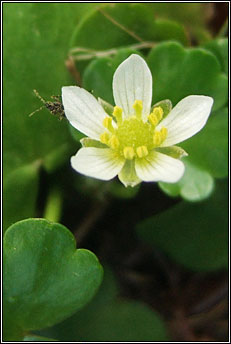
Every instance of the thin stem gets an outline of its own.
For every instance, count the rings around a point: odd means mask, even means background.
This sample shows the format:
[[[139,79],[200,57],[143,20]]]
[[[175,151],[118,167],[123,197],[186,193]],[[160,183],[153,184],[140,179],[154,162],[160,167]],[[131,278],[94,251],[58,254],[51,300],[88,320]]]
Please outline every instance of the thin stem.
[[[86,60],[91,59],[95,57],[106,57],[114,55],[118,52],[118,48],[108,49],[110,50],[96,51],[98,50],[89,49],[81,47],[75,47],[77,48],[72,48],[69,52],[71,58],[76,61]],[[136,50],[141,49],[151,48],[155,46],[156,42],[140,42],[142,43],[138,43],[125,47],[127,48]],[[74,54],[79,54],[77,55]]]

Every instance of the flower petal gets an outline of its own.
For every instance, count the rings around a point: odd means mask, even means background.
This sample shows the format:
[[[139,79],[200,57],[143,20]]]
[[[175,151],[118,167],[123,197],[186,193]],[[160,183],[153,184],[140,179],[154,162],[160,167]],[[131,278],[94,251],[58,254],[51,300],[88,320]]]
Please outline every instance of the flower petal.
[[[161,146],[164,147],[170,146],[176,144],[185,140],[192,136],[202,129],[206,122],[210,114],[213,103],[213,98],[206,96],[196,95],[192,95],[186,97],[179,102],[172,110],[167,117],[163,119],[157,127],[157,131],[158,130],[165,126],[168,130],[168,134],[166,139]]]
[[[146,158],[140,159],[136,159],[135,163],[135,167],[138,177],[144,181],[161,181],[170,183],[174,183],[178,181],[183,175],[184,171],[184,164],[179,160],[158,152],[152,151]]]
[[[143,104],[143,119],[146,119],[148,115],[149,115],[152,97],[152,76],[148,66],[144,59],[138,55],[134,54],[121,63],[115,72],[113,79],[113,92],[114,98],[116,105],[122,108],[124,113],[124,117],[128,117],[134,114],[133,103],[134,105],[135,100],[142,100]]]
[[[115,177],[121,170],[124,164],[125,159],[119,157],[109,148],[100,148],[89,147],[85,148],[81,148],[76,155],[71,158],[71,164],[74,169],[80,173],[88,176],[103,180],[109,180]]]
[[[65,114],[71,125],[86,135],[90,137],[98,140],[100,135],[105,131],[105,129],[102,123],[104,119],[107,115],[103,109],[94,97],[94,96],[82,88],[75,86],[69,86],[65,87],[62,87],[62,100],[64,108]]]

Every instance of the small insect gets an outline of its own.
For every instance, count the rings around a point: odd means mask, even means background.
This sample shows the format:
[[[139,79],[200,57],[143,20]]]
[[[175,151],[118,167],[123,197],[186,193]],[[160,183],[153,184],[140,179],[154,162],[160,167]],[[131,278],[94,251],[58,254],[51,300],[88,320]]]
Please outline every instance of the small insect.
[[[39,95],[38,91],[34,89],[33,91],[36,96],[36,97],[40,99],[44,105],[30,114],[29,117],[30,117],[44,108],[47,108],[50,112],[52,114],[58,116],[59,120],[61,120],[64,118],[65,118],[64,108],[61,101],[61,96],[51,96],[52,99],[54,99],[54,101],[46,101]]]

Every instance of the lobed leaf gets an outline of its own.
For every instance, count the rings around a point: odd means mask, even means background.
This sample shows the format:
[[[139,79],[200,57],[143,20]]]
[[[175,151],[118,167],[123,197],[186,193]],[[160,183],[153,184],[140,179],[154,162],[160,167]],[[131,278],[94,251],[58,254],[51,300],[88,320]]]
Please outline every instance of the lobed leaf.
[[[75,238],[67,228],[59,224],[53,223],[43,219],[28,219],[16,223],[7,229],[4,238],[4,300],[5,334],[6,340],[17,340],[21,331],[21,337],[26,332],[54,325],[54,324],[63,320],[85,305],[94,295],[102,280],[102,269],[95,255],[89,251],[84,249],[76,249]]]

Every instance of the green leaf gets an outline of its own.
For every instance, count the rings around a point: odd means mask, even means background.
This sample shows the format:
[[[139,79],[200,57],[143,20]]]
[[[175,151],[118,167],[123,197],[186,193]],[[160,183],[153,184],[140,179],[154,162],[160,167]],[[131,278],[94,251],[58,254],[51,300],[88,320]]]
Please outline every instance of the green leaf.
[[[211,40],[202,46],[210,51],[216,56],[219,61],[222,68],[222,71],[228,75],[228,49],[229,51],[228,44],[228,39],[226,38],[219,38],[221,39]]]
[[[214,111],[223,107],[227,104],[228,86],[226,75],[222,73],[221,67],[217,59],[213,54],[202,48],[195,48],[185,49],[180,44],[173,42],[164,42],[166,43],[161,43],[152,49],[147,59],[153,78],[153,101],[154,103],[164,99],[170,99],[174,105],[183,98],[189,95],[193,95],[200,94],[210,96],[214,98],[213,112]]]
[[[227,181],[223,180],[216,183],[216,188],[214,193],[208,200],[198,203],[188,203],[183,201],[171,208],[157,215],[145,220],[137,225],[137,231],[140,238],[149,244],[164,251],[173,259],[180,264],[192,270],[205,271],[210,271],[220,269],[227,266],[228,260],[228,206]]]
[[[112,94],[112,86],[108,88],[108,85],[112,85],[112,78],[114,73],[114,69],[112,67],[111,58],[99,58],[101,59],[94,60],[86,69],[84,73],[83,80],[83,86],[90,91],[92,91],[92,93],[96,98],[100,96],[109,103],[113,104],[114,102]],[[101,88],[99,93],[98,88]]]
[[[6,172],[25,163],[28,164],[40,158],[42,163],[44,158],[53,151],[57,149],[65,143],[70,142],[66,121],[60,121],[45,109],[31,117],[28,116],[33,110],[43,105],[34,95],[32,91],[35,87],[47,100],[51,94],[60,94],[62,86],[71,82],[64,64],[68,48],[68,40],[78,18],[76,9],[81,8],[68,4],[36,4],[32,3],[26,4],[9,4],[4,4],[4,32],[7,38],[4,42],[4,85],[6,92],[4,92],[4,133],[6,158],[5,165]],[[64,19],[67,25],[61,25]],[[23,81],[23,87],[19,87]]]
[[[118,47],[124,47],[138,42],[149,41],[160,41],[168,39],[172,39],[187,44],[187,39],[183,27],[177,23],[169,21],[156,21],[152,10],[143,4],[127,4],[108,4],[95,11],[82,21],[78,26],[72,38],[71,43],[71,47],[83,47],[100,50]]]
[[[214,180],[211,175],[207,172],[202,170],[191,164],[187,159],[184,159],[185,168],[185,172],[183,176],[179,182],[173,184],[160,182],[159,184],[162,190],[171,196],[177,196],[179,195],[186,200],[191,201],[200,201],[205,199],[210,196],[213,190],[214,186]]]
[[[77,323],[79,326],[79,340],[105,342],[109,340],[115,342],[124,342],[163,341],[167,338],[164,326],[158,315],[147,306],[139,302],[133,301],[124,301],[118,302],[114,301],[109,305],[102,308],[98,314],[91,318],[91,322],[87,323],[79,317]]]
[[[11,226],[6,232],[4,238],[4,296],[5,336],[6,340],[17,340],[19,330],[22,334],[26,331],[34,330],[54,325],[66,318],[82,307],[92,298],[100,284],[102,279],[102,269],[95,255],[89,251],[84,249],[80,249],[76,250],[75,238],[68,229],[61,225],[49,222],[43,219],[28,219],[17,223]]]
[[[165,326],[159,315],[145,304],[137,301],[129,301],[125,299],[118,298],[118,288],[116,284],[114,276],[109,269],[105,269],[105,277],[99,292],[89,305],[62,323],[50,329],[40,331],[42,335],[47,335],[55,337],[62,341],[95,342],[125,342],[164,341],[168,339]]]
[[[35,216],[35,203],[38,178],[38,168],[34,171],[33,178],[27,171],[24,176],[17,171],[25,169],[33,170],[35,165],[38,161],[47,171],[51,172],[65,162],[69,157],[74,148],[67,126],[67,121],[60,121],[45,109],[29,117],[30,113],[44,104],[33,95],[33,89],[37,89],[47,101],[51,95],[59,95],[61,91],[61,86],[72,83],[64,63],[69,48],[68,44],[71,34],[80,18],[92,8],[96,8],[96,4],[30,3],[4,3],[4,10],[4,92],[3,111],[4,115],[3,128],[4,152],[3,156],[4,176],[4,188],[7,183],[5,197],[6,203],[4,210],[4,216],[7,225],[25,217]],[[7,189],[13,178],[15,186],[11,185],[11,189],[15,188],[15,194]],[[30,190],[25,198],[25,191]],[[11,211],[14,206],[15,214]],[[23,182],[24,188],[20,187]]]

